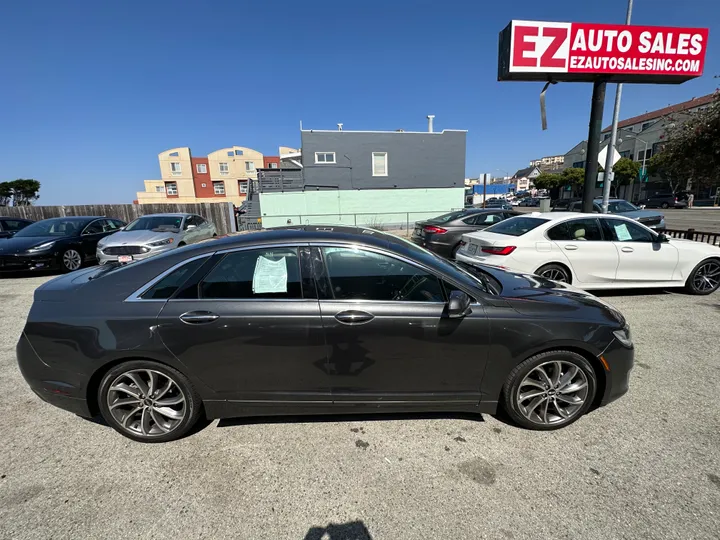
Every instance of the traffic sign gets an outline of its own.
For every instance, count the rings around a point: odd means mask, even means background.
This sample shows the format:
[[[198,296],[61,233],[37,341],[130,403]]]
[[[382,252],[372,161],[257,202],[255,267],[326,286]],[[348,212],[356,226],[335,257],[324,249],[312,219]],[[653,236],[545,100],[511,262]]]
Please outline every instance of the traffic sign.
[[[608,145],[601,149],[598,155],[598,161],[600,165],[604,167],[606,163],[607,150],[609,145]],[[613,146],[613,158],[612,165],[614,166],[621,158],[621,157],[617,150]]]

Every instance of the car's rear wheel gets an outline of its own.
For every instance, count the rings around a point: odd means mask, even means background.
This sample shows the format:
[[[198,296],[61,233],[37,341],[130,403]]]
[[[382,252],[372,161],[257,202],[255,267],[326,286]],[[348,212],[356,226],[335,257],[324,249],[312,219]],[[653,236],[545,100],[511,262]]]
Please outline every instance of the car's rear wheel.
[[[591,365],[583,356],[571,351],[549,351],[534,356],[524,361],[511,372],[503,388],[503,407],[512,421],[525,428],[535,430],[554,430],[571,424],[588,411],[594,401],[597,385],[595,373]]]
[[[699,263],[692,271],[686,282],[685,288],[690,294],[699,295],[707,295],[716,291],[720,285],[720,259],[708,259]]]
[[[74,249],[68,249],[63,252],[61,261],[62,269],[66,272],[70,272],[74,271],[78,269],[82,266],[82,257],[78,251]]]
[[[152,361],[138,360],[124,363],[113,368],[103,377],[98,394],[99,408],[106,422],[117,431],[128,438],[142,442],[164,442],[180,438],[189,432],[196,423],[201,413],[202,401],[189,380],[180,372],[167,366]]]
[[[669,208],[669,204],[667,202],[663,202],[661,205],[662,210],[663,209],[667,209]]]
[[[536,274],[547,279],[560,282],[571,283],[572,278],[568,269],[561,265],[557,264],[548,264],[539,268],[536,272]]]

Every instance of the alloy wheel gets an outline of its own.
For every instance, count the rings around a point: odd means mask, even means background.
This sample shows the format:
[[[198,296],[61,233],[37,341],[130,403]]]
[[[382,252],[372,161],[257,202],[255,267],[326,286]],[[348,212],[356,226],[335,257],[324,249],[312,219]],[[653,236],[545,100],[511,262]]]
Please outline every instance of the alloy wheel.
[[[122,429],[134,435],[150,438],[167,434],[171,432],[181,425],[188,412],[187,399],[177,382],[163,372],[150,369],[135,369],[123,373],[114,379],[107,392],[107,404],[109,411]]]
[[[82,264],[82,259],[79,253],[76,250],[70,249],[63,254],[63,264],[67,270],[73,271],[79,269]]]
[[[720,262],[713,261],[709,261],[697,268],[692,279],[692,284],[694,289],[699,292],[711,292],[718,288],[720,281]]]
[[[582,369],[574,363],[565,361],[549,361],[535,367],[528,373],[519,385],[516,396],[518,409],[525,418],[534,423],[544,425],[548,425],[566,422],[574,418],[581,410],[587,399],[589,390],[587,377]]]
[[[563,282],[567,283],[569,280],[567,275],[562,269],[554,267],[545,269],[539,274],[540,276],[554,281]]]

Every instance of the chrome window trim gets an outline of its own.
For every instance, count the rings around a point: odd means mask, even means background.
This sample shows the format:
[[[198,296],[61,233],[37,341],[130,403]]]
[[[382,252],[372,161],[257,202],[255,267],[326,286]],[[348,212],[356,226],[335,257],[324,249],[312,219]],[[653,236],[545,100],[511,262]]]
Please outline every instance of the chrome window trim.
[[[215,253],[204,253],[200,255],[186,259],[174,265],[157,276],[132,293],[132,294],[125,299],[124,302],[167,302],[169,299],[143,299],[141,296],[166,276],[188,263],[199,259],[212,257]]]

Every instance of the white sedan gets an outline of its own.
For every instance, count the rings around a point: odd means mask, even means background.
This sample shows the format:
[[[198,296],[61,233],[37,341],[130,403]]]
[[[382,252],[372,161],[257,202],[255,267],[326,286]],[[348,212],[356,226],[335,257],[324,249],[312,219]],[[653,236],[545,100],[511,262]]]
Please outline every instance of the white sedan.
[[[552,280],[570,283],[582,289],[605,289],[651,287],[685,287],[690,293],[703,295],[715,292],[720,284],[720,247],[683,239],[668,238],[630,219],[615,215],[581,214],[569,212],[534,213],[505,220],[482,231],[463,235],[456,259],[465,263],[493,265],[513,271],[536,274]]]

